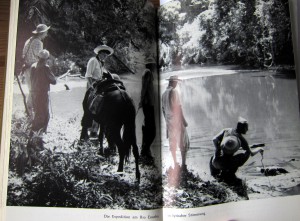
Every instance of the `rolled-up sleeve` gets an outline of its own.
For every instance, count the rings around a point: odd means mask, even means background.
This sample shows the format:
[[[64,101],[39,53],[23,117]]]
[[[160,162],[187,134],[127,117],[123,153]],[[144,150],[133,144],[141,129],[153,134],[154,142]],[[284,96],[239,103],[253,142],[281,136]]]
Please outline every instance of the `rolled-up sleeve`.
[[[87,68],[85,76],[86,78],[90,77],[93,78],[93,73],[96,67],[97,63],[95,62],[98,62],[94,59],[91,59],[88,61]]]

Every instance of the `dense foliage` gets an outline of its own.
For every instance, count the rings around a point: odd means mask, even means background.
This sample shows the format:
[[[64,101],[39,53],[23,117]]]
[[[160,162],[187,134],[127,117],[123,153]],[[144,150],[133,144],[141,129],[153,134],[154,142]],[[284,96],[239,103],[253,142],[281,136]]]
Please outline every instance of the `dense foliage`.
[[[175,0],[161,8],[159,12],[160,28],[159,34],[161,47],[160,60],[162,66],[166,66],[192,64],[196,63],[201,64],[233,64],[246,65],[260,67],[270,67],[274,65],[293,64],[292,43],[288,0],[274,0],[231,0],[227,1],[217,0]]]
[[[74,119],[65,119],[64,121],[56,119],[57,123],[51,130],[49,135],[42,137],[37,133],[29,141],[29,135],[27,119],[22,115],[14,115],[12,121],[12,127],[9,171],[7,204],[11,206],[45,206],[66,207],[89,208],[132,209],[149,209],[160,208],[162,204],[162,186],[161,173],[159,169],[153,165],[141,165],[142,180],[140,184],[135,182],[135,172],[133,156],[129,163],[131,165],[125,165],[125,172],[123,176],[116,174],[118,162],[118,155],[112,155],[108,157],[104,157],[97,154],[98,150],[94,142],[81,143],[74,139],[74,135],[72,130],[65,131],[61,128],[74,128]],[[61,135],[59,136],[51,136],[52,133]]]
[[[190,208],[234,201],[243,199],[232,190],[216,182],[204,181],[192,172],[179,173],[175,176],[169,173],[161,179],[162,170],[154,165],[141,164],[140,168],[142,175],[140,184],[135,182],[135,172],[133,156],[126,168],[123,177],[116,173],[118,161],[118,156],[112,155],[105,157],[98,155],[97,145],[93,142],[81,143],[74,139],[73,130],[65,130],[61,128],[73,128],[74,132],[78,130],[75,121],[78,123],[76,118],[61,120],[56,119],[57,123],[50,128],[50,134],[42,137],[37,133],[29,143],[28,124],[24,114],[19,113],[13,116],[12,125],[9,172],[8,183],[7,206],[39,206],[58,207],[93,208],[122,209],[153,209],[163,207],[171,207]],[[60,136],[52,136],[58,133]],[[175,178],[176,182],[170,181]]]
[[[155,25],[156,13],[149,2],[142,0],[128,0],[124,1],[118,0],[91,0],[87,1],[81,0],[77,1],[65,0],[33,0],[20,1],[20,8],[18,24],[17,59],[17,70],[19,70],[22,64],[21,59],[21,53],[24,43],[38,24],[43,23],[51,26],[48,36],[44,42],[44,47],[49,50],[52,56],[53,66],[58,65],[55,59],[59,57],[65,57],[71,54],[73,61],[84,71],[89,57],[93,55],[93,49],[100,44],[106,44],[115,49],[115,56],[110,59],[109,64],[113,63],[113,71],[129,71],[125,66],[130,66],[132,62],[131,59],[133,52],[138,52],[148,57],[156,38],[156,30]],[[57,72],[57,76],[64,73]]]

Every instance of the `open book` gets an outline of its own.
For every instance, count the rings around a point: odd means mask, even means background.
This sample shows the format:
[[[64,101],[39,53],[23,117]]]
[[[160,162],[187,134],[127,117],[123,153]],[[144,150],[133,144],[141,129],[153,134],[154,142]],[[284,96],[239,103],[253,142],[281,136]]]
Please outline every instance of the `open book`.
[[[1,215],[3,220],[152,220],[299,220],[300,187],[300,127],[298,94],[292,40],[296,33],[291,30],[289,0],[259,0],[255,1],[237,0],[174,0],[166,2],[157,9],[147,0],[126,0],[34,1],[25,0],[11,2],[10,31],[3,124],[1,143]],[[291,1],[294,13],[296,1]]]

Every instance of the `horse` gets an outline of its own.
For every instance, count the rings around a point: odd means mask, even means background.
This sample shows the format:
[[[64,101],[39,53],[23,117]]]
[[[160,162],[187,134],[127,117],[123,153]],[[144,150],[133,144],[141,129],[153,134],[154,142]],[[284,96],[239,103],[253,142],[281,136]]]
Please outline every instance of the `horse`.
[[[82,129],[80,137],[80,140],[86,140],[88,136],[88,129],[92,124],[93,119],[102,126],[101,127],[104,131],[108,144],[115,144],[117,147],[119,155],[119,163],[117,172],[123,172],[124,160],[128,161],[131,145],[135,161],[136,170],[135,173],[137,181],[140,182],[139,157],[138,147],[136,141],[135,124],[136,110],[133,101],[127,92],[122,82],[114,79],[106,79],[96,83],[93,88],[88,89],[86,93],[82,104],[84,112],[81,123]],[[95,94],[101,96],[101,101],[97,102],[95,107],[96,111],[91,111],[90,104],[91,106],[91,101],[90,96],[94,89]],[[123,127],[123,133],[121,137],[121,130]]]

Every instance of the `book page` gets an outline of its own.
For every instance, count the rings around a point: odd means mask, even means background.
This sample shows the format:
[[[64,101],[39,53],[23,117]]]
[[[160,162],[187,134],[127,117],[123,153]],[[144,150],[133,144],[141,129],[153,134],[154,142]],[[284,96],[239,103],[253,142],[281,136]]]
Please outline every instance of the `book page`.
[[[295,206],[299,204],[300,163],[299,152],[299,134],[300,130],[298,94],[293,52],[292,33],[288,1],[220,1],[174,0],[162,5],[159,10],[159,53],[161,105],[161,121],[162,141],[164,218],[170,220],[297,220],[299,213]]]
[[[45,220],[86,220],[162,220],[161,157],[160,143],[159,110],[156,33],[156,10],[149,1],[117,1],[48,1],[13,1],[12,5],[9,55],[7,78],[2,144],[6,151],[7,162],[3,175],[7,181],[3,187],[6,197],[2,207],[6,215],[6,220]]]
[[[300,25],[297,18],[298,18],[300,11],[300,4],[295,0],[291,0],[290,3],[291,14],[291,18],[293,33],[293,42],[295,50],[294,49],[295,58],[295,62],[297,73],[298,92],[298,96],[299,95],[300,87],[299,88],[300,83],[299,72],[299,66],[300,62],[299,49],[300,42],[299,37],[299,27]]]

